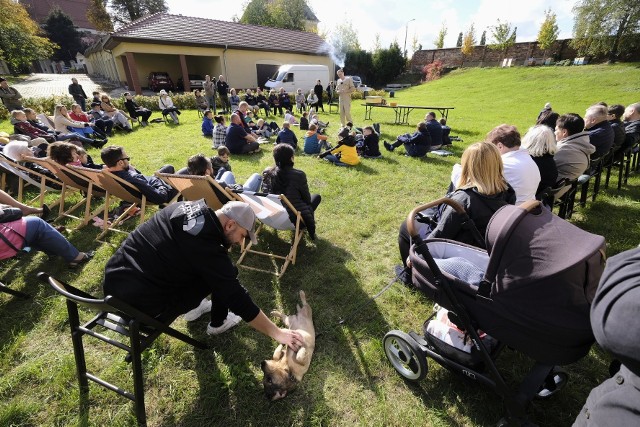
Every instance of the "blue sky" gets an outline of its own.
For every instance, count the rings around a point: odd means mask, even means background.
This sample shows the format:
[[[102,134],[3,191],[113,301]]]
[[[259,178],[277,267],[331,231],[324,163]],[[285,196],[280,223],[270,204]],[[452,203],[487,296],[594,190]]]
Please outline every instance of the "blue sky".
[[[478,41],[483,30],[487,28],[487,41],[491,42],[488,27],[496,24],[497,19],[508,22],[517,27],[517,41],[530,41],[535,40],[546,9],[550,8],[557,15],[561,38],[571,38],[573,23],[572,8],[578,0],[476,0],[438,1],[412,0],[388,1],[372,0],[345,1],[331,0],[309,0],[310,4],[320,21],[319,27],[321,31],[328,33],[342,22],[350,22],[358,34],[358,39],[362,47],[369,50],[373,48],[375,38],[378,33],[383,46],[387,46],[395,40],[402,46],[407,32],[407,49],[411,50],[412,41],[415,36],[423,48],[432,48],[443,21],[448,29],[444,47],[455,47],[459,32],[466,31],[471,23],[475,23],[476,37]],[[227,0],[166,0],[171,13],[230,21],[234,15],[241,16],[244,1],[238,0],[231,2]]]

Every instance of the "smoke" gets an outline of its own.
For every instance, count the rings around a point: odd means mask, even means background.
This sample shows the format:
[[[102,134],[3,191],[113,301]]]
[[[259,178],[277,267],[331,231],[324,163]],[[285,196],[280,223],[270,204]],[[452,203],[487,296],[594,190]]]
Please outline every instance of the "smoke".
[[[322,55],[325,54],[329,55],[332,58],[333,62],[341,68],[343,68],[345,64],[346,55],[344,52],[336,50],[334,46],[330,44],[325,42],[322,46],[317,53]]]

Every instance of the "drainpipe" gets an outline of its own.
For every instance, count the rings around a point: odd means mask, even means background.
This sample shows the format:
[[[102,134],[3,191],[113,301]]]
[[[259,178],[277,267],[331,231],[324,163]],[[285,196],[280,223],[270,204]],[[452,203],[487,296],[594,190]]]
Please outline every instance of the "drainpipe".
[[[228,84],[229,83],[228,79],[229,77],[227,73],[227,72],[226,53],[228,49],[228,44],[225,44],[225,48],[223,52],[223,57],[224,75],[226,80]]]

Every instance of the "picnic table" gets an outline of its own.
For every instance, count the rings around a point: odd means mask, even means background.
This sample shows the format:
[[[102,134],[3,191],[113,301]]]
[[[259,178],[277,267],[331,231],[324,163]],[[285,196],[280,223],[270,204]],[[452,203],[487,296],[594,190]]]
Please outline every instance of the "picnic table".
[[[414,109],[435,110],[439,112],[443,118],[448,119],[448,112],[455,107],[422,106],[410,105],[394,105],[396,106],[368,103],[360,104],[365,107],[365,115],[364,120],[372,120],[371,115],[373,108],[389,108],[394,110],[395,114],[395,124],[409,124],[409,115]]]

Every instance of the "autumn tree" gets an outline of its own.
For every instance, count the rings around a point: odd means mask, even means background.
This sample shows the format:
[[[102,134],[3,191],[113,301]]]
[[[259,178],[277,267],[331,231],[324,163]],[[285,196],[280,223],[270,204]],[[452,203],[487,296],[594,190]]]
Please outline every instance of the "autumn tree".
[[[575,14],[574,35],[571,45],[582,54],[598,55],[603,54],[608,55],[610,61],[615,62],[621,52],[625,50],[633,40],[634,35],[640,31],[640,2],[624,0],[581,0],[573,9]]]
[[[54,7],[46,19],[43,28],[51,41],[55,42],[60,47],[52,54],[52,59],[58,61],[68,61],[74,59],[77,53],[84,51],[85,46],[82,45],[81,36],[70,17],[62,11],[59,7]]]
[[[296,30],[305,30],[305,21],[306,23],[305,11],[309,6],[307,0],[250,0],[247,4],[239,21],[241,23]]]
[[[28,67],[32,61],[42,58],[48,58],[58,46],[50,41],[43,33],[37,23],[31,19],[23,5],[11,0],[0,0],[0,59],[5,61],[8,65],[12,72],[16,72],[25,67]]]
[[[464,35],[462,44],[461,48],[462,58],[462,62],[461,67],[464,62],[464,58],[472,54],[476,43],[475,34],[475,30],[473,22],[467,31]]]
[[[551,11],[551,9],[545,10],[545,19],[541,25],[538,35],[537,39],[539,48],[543,50],[543,58],[546,58],[547,51],[551,48],[556,41],[558,37],[559,33],[559,29],[556,18],[556,14]]]
[[[493,41],[488,47],[493,50],[497,50],[501,52],[501,60],[505,58],[509,48],[515,44],[517,27],[512,31],[510,22],[501,22],[499,18],[496,25],[489,27],[492,35]]]
[[[87,10],[87,18],[91,24],[93,24],[96,30],[104,32],[109,32],[113,31],[113,23],[109,14],[106,9],[107,0],[91,0],[89,6]]]
[[[448,30],[444,22],[443,22],[440,30],[438,34],[437,38],[434,42],[436,48],[441,50],[444,46],[444,41],[447,34]]]
[[[124,25],[141,18],[144,16],[160,12],[168,12],[169,9],[165,0],[109,0],[109,5],[112,12],[112,21],[120,25]]]

